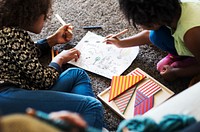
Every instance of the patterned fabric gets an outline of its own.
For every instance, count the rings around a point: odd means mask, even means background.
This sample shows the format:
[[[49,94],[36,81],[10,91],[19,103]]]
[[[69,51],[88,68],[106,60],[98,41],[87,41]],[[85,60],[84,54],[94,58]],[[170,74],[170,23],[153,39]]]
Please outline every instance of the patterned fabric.
[[[36,47],[34,43],[31,39],[29,35],[26,31],[17,28],[3,27],[0,31],[0,83],[10,83],[14,84],[18,87],[25,89],[29,89],[33,90],[40,89],[47,89],[51,87],[49,86],[52,86],[59,76],[59,73],[55,68],[51,67],[45,67],[41,65],[38,58],[40,54],[40,48]]]

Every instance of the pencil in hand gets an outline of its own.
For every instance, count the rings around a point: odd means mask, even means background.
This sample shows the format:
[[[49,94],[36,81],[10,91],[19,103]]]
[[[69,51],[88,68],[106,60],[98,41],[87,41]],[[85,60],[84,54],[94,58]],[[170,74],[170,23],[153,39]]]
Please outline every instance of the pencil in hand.
[[[66,25],[66,22],[59,16],[61,15],[55,14],[56,17],[62,25]],[[72,35],[72,30],[70,29],[68,29],[68,33],[69,31]]]
[[[111,37],[115,38],[113,37],[118,37],[126,33],[127,31],[128,33],[128,29],[126,29],[118,33],[111,36]]]
[[[106,39],[111,38],[119,37],[119,36],[124,34],[129,31],[127,30],[129,29],[126,29],[116,34],[106,37],[104,41],[102,42],[105,43],[106,41]]]

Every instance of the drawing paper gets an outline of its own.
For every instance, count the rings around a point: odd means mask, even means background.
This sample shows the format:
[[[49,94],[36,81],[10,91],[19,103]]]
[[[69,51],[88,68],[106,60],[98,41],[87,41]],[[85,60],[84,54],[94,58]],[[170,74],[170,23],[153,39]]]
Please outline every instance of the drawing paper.
[[[81,55],[77,62],[73,60],[69,62],[69,63],[86,70],[92,72],[110,79],[112,79],[112,76],[117,76],[122,74],[131,64],[138,54],[139,52],[139,48],[138,46],[134,47],[124,48],[119,48],[114,45],[103,43],[103,41],[106,38],[91,32],[87,32],[86,34],[81,40],[75,47],[76,49],[80,50],[81,54]]]

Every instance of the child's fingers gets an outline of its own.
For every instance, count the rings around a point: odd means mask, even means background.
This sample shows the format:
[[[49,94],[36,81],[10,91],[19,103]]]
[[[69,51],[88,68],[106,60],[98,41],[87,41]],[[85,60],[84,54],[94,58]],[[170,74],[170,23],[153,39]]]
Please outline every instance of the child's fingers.
[[[68,27],[71,26],[73,25],[71,23],[68,23],[64,25]]]
[[[79,59],[80,55],[81,54],[77,51],[76,50],[73,54],[73,58],[75,61],[75,62]]]
[[[68,30],[73,30],[74,28],[74,26],[70,25],[72,26],[68,26]]]
[[[72,34],[73,26],[70,24],[72,23],[69,23],[64,25],[64,30],[70,32],[72,35],[73,33]]]
[[[107,40],[103,42],[106,42],[106,44],[112,44],[112,41]]]
[[[105,44],[113,44],[117,42],[118,40],[118,38],[114,38],[110,37],[111,38],[107,38],[103,41],[107,43]]]
[[[81,52],[78,50],[74,48],[70,49],[71,53],[72,54],[73,54],[75,59],[78,59],[80,56]]]
[[[87,123],[81,118],[79,114],[66,111],[60,111],[56,112],[53,112],[49,114],[50,118],[53,119],[60,119],[65,120],[69,122],[77,125],[81,127],[86,127],[87,125]]]
[[[66,41],[69,41],[73,38],[73,34],[68,30],[64,32],[62,36]]]
[[[171,67],[168,65],[164,65],[160,73],[163,74],[167,72]]]

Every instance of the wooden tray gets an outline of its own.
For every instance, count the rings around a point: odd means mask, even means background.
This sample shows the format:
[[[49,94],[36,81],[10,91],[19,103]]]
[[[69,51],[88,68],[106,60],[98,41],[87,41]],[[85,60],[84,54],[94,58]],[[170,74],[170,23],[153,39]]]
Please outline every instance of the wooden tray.
[[[131,99],[129,104],[128,105],[124,114],[122,114],[116,105],[114,101],[109,101],[108,102],[109,98],[110,87],[108,87],[108,88],[99,94],[98,93],[98,98],[104,103],[107,105],[115,112],[120,116],[125,119],[129,119],[133,117],[134,115],[134,108],[135,92],[134,93]],[[152,109],[154,109],[154,108],[162,103],[175,94],[174,93],[174,92],[170,90],[166,87],[160,83],[152,77],[140,69],[138,68],[134,69],[137,70],[146,75],[146,78],[142,80],[142,81],[138,83],[138,88],[149,79],[150,79],[156,83],[161,87],[161,90],[157,93],[154,96],[154,105]],[[133,69],[132,73],[134,71]]]

